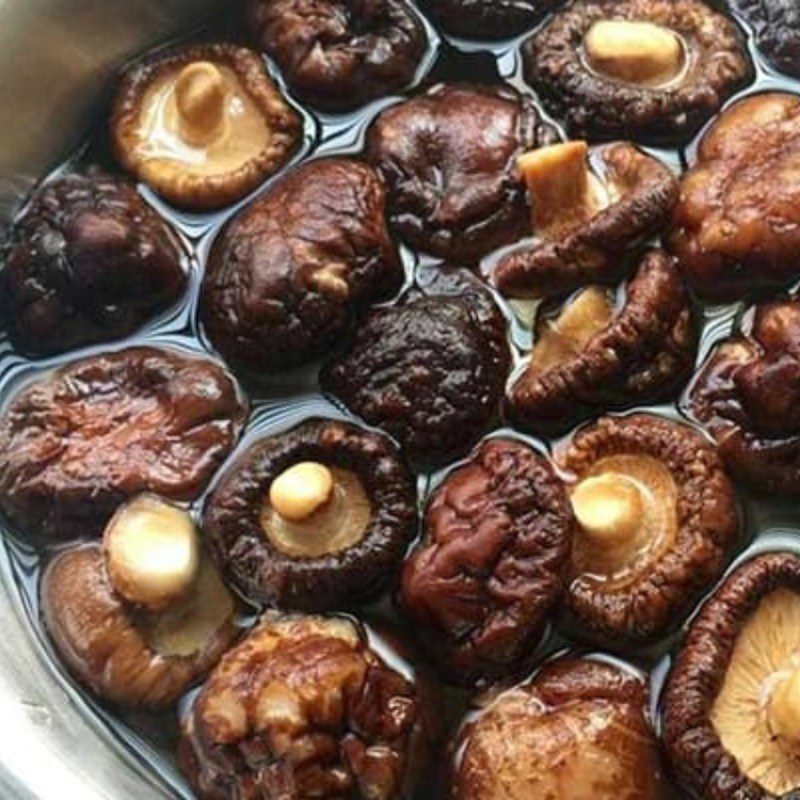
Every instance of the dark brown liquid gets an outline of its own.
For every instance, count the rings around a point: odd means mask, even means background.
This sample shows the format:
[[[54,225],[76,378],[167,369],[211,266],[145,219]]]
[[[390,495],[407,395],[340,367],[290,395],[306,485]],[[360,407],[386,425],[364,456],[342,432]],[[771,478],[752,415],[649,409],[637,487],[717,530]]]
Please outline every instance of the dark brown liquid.
[[[74,683],[61,667],[43,630],[38,605],[39,573],[52,554],[52,547],[36,547],[7,531],[0,554],[0,570],[17,585],[22,605],[54,671],[73,700],[133,762],[142,765],[159,785],[181,799],[193,796],[176,771],[173,757],[178,715],[122,712],[98,702]],[[14,354],[8,342],[0,338],[0,404],[14,394],[21,382],[76,357],[133,344],[165,344],[193,350],[211,350],[197,322],[196,300],[203,267],[211,245],[224,223],[247,201],[215,214],[192,214],[175,211],[142,186],[142,194],[180,231],[193,261],[189,288],[181,303],[125,341],[88,348],[52,359],[31,361]],[[280,374],[256,385],[244,384],[254,409],[237,453],[258,437],[282,431],[313,415],[347,418],[347,413],[320,395],[315,368]],[[519,46],[524,37],[500,44],[439,41],[432,33],[432,45],[420,74],[419,87],[444,81],[496,83],[505,80],[525,94],[534,94],[522,79]],[[752,498],[741,489],[744,535],[735,563],[762,551],[789,550],[800,554],[800,536],[796,504],[767,502]],[[333,117],[303,112],[305,123],[304,145],[297,161],[305,158],[360,153],[366,129],[380,111],[398,99],[390,98],[371,104],[355,114]],[[651,676],[653,717],[658,724],[659,699],[672,654],[681,636],[680,630],[653,646],[613,655]],[[82,148],[53,172],[95,162],[114,172],[119,170],[109,153],[106,130],[108,110],[98,109],[98,123]],[[705,308],[699,362],[704,360],[713,345],[729,333],[742,305]],[[756,82],[739,96],[772,89],[800,92],[800,83],[775,74],[756,51],[751,38],[750,47],[758,72]],[[188,38],[249,42],[232,14],[215,20]],[[539,648],[541,660],[568,649],[581,650],[581,646],[559,622]],[[468,694],[442,688],[447,699],[441,712],[452,730],[471,707]],[[362,620],[402,625],[388,597],[368,608],[352,609]],[[530,344],[531,334],[503,302],[510,325],[510,336],[518,364]],[[660,158],[679,169],[692,162],[696,142],[681,150],[651,150]],[[429,261],[402,248],[408,279]],[[433,475],[418,476],[421,502],[447,469]],[[677,404],[642,409],[679,419]],[[441,789],[426,788],[419,800],[431,800],[444,795]],[[523,438],[541,449],[549,450],[553,443]],[[252,623],[257,609],[242,619],[243,627]],[[204,502],[202,497],[191,508],[196,515]]]

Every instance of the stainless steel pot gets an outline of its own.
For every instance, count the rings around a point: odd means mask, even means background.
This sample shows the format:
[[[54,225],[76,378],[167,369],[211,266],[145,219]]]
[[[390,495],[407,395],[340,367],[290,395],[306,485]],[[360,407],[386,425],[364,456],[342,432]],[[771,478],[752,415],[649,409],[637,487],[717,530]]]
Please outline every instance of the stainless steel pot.
[[[84,133],[92,112],[120,63],[137,52],[201,21],[214,11],[229,5],[223,0],[0,0],[0,94],[5,112],[0,131],[0,216],[7,215],[32,184],[62,159]],[[90,800],[110,798],[122,800],[156,800],[173,797],[169,790],[107,737],[71,699],[48,669],[32,633],[28,629],[18,592],[12,584],[5,551],[0,551],[0,710],[0,799],[5,800]]]

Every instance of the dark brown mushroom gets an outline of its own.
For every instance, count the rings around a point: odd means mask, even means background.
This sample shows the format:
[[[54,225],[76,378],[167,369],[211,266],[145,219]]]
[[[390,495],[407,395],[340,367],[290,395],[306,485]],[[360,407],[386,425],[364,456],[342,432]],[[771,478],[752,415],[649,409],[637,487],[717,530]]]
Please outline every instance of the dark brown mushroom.
[[[508,87],[438,85],[426,93],[383,111],[368,132],[367,155],[388,186],[388,204],[391,224],[413,247],[453,261],[475,263],[485,254],[526,234],[528,224],[524,190],[516,177],[516,159],[524,152],[557,139],[554,128],[543,122],[533,102]]]
[[[665,634],[680,621],[697,595],[719,577],[738,534],[738,522],[733,489],[715,449],[697,432],[685,425],[641,413],[626,417],[607,417],[579,432],[557,457],[561,467],[570,477],[572,506],[579,526],[573,545],[567,604],[575,624],[586,637],[613,645],[651,641]]]
[[[610,663],[586,658],[560,660],[547,665],[532,681],[501,693],[487,709],[462,729],[450,795],[451,800],[633,800],[663,800],[665,793],[657,747],[649,719],[646,682],[635,673]]]
[[[185,209],[200,210],[220,208],[245,196],[284,165],[299,146],[302,130],[300,116],[285,102],[259,55],[249,50],[229,44],[207,44],[159,51],[131,67],[123,76],[117,94],[111,121],[112,143],[118,160],[131,172],[168,201]]]
[[[281,617],[270,614],[235,648],[226,655],[208,679],[185,720],[178,753],[179,764],[201,800],[236,800],[248,798],[311,800],[317,798],[364,800],[399,800],[410,796],[423,771],[428,747],[430,710],[411,675],[404,675],[389,666],[371,646],[364,630],[351,619],[342,617]]]
[[[402,444],[408,456],[421,461],[443,461],[453,455],[466,452],[488,425],[497,412],[510,366],[507,323],[488,291],[468,271],[439,268],[426,285],[419,284],[395,305],[374,309],[363,320],[349,349],[322,369],[322,387],[343,402],[349,409],[370,423],[384,429]]]
[[[683,176],[680,200],[675,210],[668,245],[683,263],[689,280],[699,293],[709,300],[736,300],[753,291],[767,291],[790,284],[800,276],[800,140],[797,133],[800,122],[800,97],[786,93],[768,93],[751,96],[738,102],[725,111],[703,137],[699,147],[696,166]]]
[[[676,262],[662,250],[652,250],[645,255],[637,272],[625,289],[623,305],[618,308],[611,292],[596,286],[589,287],[574,295],[555,317],[540,317],[534,346],[525,370],[510,388],[507,404],[508,413],[521,427],[538,431],[562,430],[578,419],[602,409],[629,406],[664,398],[683,384],[691,372],[696,355],[696,340],[693,310]]]
[[[492,270],[493,282],[503,294],[514,297],[547,297],[559,295],[591,283],[614,283],[627,274],[635,250],[665,227],[679,194],[678,180],[666,166],[627,143],[617,143],[596,148],[590,153],[584,142],[569,142],[537,150],[518,159],[519,171],[527,183],[532,210],[532,230],[536,239],[502,255]]]
[[[673,771],[685,789],[709,800],[740,798],[751,800],[793,800],[800,789],[800,586],[800,558],[793,554],[774,553],[756,557],[736,570],[703,607],[691,625],[668,680],[664,696],[664,738]]]
[[[698,0],[576,0],[536,33],[524,45],[525,76],[555,115],[566,119],[571,136],[608,139],[624,137],[658,143],[685,142],[720,108],[724,101],[751,80],[753,72],[743,38],[734,22]]]
[[[405,274],[384,220],[384,190],[375,172],[363,163],[340,159],[325,159],[305,164],[276,182],[266,194],[234,217],[213,246],[202,287],[201,317],[211,342],[230,363],[254,373],[307,362],[329,350],[343,335],[357,309],[400,288]]]
[[[8,327],[16,346],[32,354],[53,354],[87,344],[124,336],[177,301],[187,285],[186,258],[177,236],[129,184],[93,168],[85,174],[70,173],[50,181],[38,190],[11,226],[0,272],[0,301],[5,311]]]
[[[446,32],[458,36],[483,39],[502,39],[516,35],[532,27],[538,22],[557,4],[558,0],[421,0],[420,6],[429,12],[435,20]]]
[[[731,6],[741,13],[755,29],[759,48],[769,61],[781,71],[800,78],[800,7],[795,0],[730,0]]]
[[[730,471],[751,486],[766,493],[800,494],[800,300],[785,300],[759,306],[749,312],[742,332],[717,346],[690,389],[685,404],[691,415],[707,428],[716,441]]]
[[[202,524],[218,560],[237,587],[251,600],[282,607],[322,610],[369,600],[394,576],[416,528],[416,496],[413,481],[389,438],[346,423],[328,420],[312,420],[282,434],[256,442],[225,472],[206,504]]]
[[[138,347],[91,356],[40,376],[21,389],[0,414],[0,507],[26,535],[42,534],[48,537],[72,537],[98,534],[121,501],[147,490],[169,499],[186,500],[196,498],[235,444],[246,417],[246,406],[232,377],[213,360],[174,350]]]
[[[248,11],[249,25],[259,45],[276,60],[291,90],[309,104],[328,111],[345,111],[353,109],[372,99],[401,91],[413,81],[428,46],[425,29],[417,13],[407,0],[249,0]]]
[[[421,640],[454,682],[470,684],[480,679],[503,677],[523,671],[542,635],[549,614],[562,594],[574,523],[565,488],[544,457],[520,441],[496,439],[483,442],[467,463],[451,473],[437,489],[427,508],[424,540],[407,559],[402,576],[402,604]]]
[[[107,526],[104,548],[96,544],[77,546],[59,553],[45,570],[41,590],[42,614],[59,656],[78,681],[102,698],[124,706],[162,707],[175,701],[197,680],[210,670],[236,638],[235,601],[223,584],[211,560],[201,552],[196,531],[188,513],[153,496],[139,496],[120,509]]]

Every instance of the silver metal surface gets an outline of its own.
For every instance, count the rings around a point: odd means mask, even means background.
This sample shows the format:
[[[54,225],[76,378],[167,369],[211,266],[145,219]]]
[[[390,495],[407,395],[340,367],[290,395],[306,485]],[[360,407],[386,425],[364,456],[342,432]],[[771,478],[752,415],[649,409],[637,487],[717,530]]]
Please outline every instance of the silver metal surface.
[[[0,94],[4,117],[0,128],[0,215],[9,211],[32,184],[66,155],[86,129],[91,114],[120,63],[143,48],[166,39],[228,4],[226,0],[0,0]],[[146,800],[172,797],[148,772],[113,745],[74,701],[51,672],[25,622],[18,593],[10,581],[10,570],[3,551],[0,555],[0,707],[0,800]]]

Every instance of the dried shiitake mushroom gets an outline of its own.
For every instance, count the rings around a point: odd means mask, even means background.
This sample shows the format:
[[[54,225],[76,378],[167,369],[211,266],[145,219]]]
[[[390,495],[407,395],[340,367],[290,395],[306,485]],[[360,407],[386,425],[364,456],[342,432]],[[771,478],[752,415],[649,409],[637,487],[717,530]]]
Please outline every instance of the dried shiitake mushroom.
[[[41,599],[44,619],[59,656],[79,682],[104,699],[126,706],[160,707],[176,701],[191,684],[210,670],[236,638],[235,603],[209,558],[202,553],[197,532],[187,512],[152,495],[140,495],[121,507],[106,527],[103,546],[95,544],[77,546],[60,552],[49,565],[42,580]]]
[[[738,523],[733,490],[716,450],[698,433],[687,426],[643,413],[625,417],[607,417],[576,434],[557,459],[570,480],[570,493],[577,524],[568,583],[568,605],[575,625],[587,638],[615,645],[653,640],[667,632],[689,608],[696,595],[719,576],[737,536]]]
[[[545,458],[520,441],[495,439],[483,442],[467,463],[451,473],[437,489],[427,507],[424,539],[406,561],[401,583],[402,604],[422,642],[434,655],[452,681],[469,684],[484,678],[504,677],[524,669],[543,632],[548,616],[561,595],[573,531],[573,519],[565,489]]]
[[[751,79],[752,69],[743,38],[734,22],[699,0],[575,0],[530,38],[524,47],[525,76],[555,115],[566,118],[572,136],[607,139],[623,137],[656,142],[685,142],[719,109],[723,102]]]
[[[455,454],[466,452],[496,414],[510,366],[506,321],[489,292],[468,271],[440,268],[426,285],[419,284],[393,306],[374,309],[365,316],[349,349],[326,366],[322,373],[322,386],[369,423],[383,428],[402,444],[408,456],[421,461],[442,461]]]
[[[675,210],[668,245],[684,265],[688,279],[700,294],[711,300],[736,300],[753,291],[767,291],[790,284],[800,276],[800,140],[797,134],[800,123],[800,97],[786,93],[766,93],[752,96],[737,102],[723,113],[704,136],[699,146],[696,165],[683,176],[680,200]]]
[[[126,70],[119,86],[111,122],[112,142],[117,158],[131,172],[168,201],[180,207],[196,210],[220,208],[245,196],[286,163],[298,147],[302,131],[301,119],[280,94],[259,55],[249,50],[228,44],[209,44],[159,51]]]
[[[664,695],[664,738],[674,773],[686,789],[708,800],[728,800],[735,797],[750,800],[792,800],[800,790],[800,558],[790,553],[772,553],[756,557],[737,569],[707,602],[692,623],[670,675]]]
[[[375,98],[401,91],[412,82],[427,48],[427,35],[418,14],[407,0],[289,0],[248,0],[248,18],[251,30],[258,43],[278,64],[290,89],[311,105],[330,111],[345,111],[353,109]]]
[[[731,6],[741,13],[755,29],[759,48],[769,61],[780,70],[793,76],[800,77],[800,7],[795,0],[730,0]]]
[[[560,660],[547,665],[533,680],[500,694],[488,708],[462,729],[450,796],[454,800],[646,800],[662,800],[666,797],[657,748],[647,711],[647,687],[643,679],[628,669],[605,662],[585,658]]]
[[[690,374],[695,359],[696,341],[693,311],[677,263],[663,251],[654,250],[647,253],[625,291],[624,304],[618,308],[613,293],[595,285],[584,289],[568,300],[556,317],[541,317],[537,329],[534,346],[525,370],[508,391],[507,411],[516,423],[527,429],[541,431],[563,429],[579,418],[599,409],[632,405],[662,397],[678,387]]]
[[[420,6],[429,12],[435,20],[444,30],[453,35],[483,39],[502,39],[521,33],[539,22],[551,8],[555,6],[558,0],[421,0]]]
[[[205,684],[185,719],[178,754],[179,764],[201,800],[243,800],[249,798],[308,800],[318,799],[393,800],[409,797],[425,768],[430,734],[430,712],[412,676],[403,675],[388,665],[371,646],[364,630],[351,619],[342,617],[283,617],[269,613],[242,643],[226,654]]]
[[[203,282],[200,313],[206,331],[213,344],[230,363],[256,374],[275,368],[305,363],[329,350],[342,336],[354,315],[363,305],[399,289],[404,278],[402,266],[384,220],[384,190],[375,172],[365,164],[345,159],[325,159],[307,163],[277,181],[268,192],[233,218],[213,246]]]
[[[178,300],[187,283],[185,259],[179,240],[166,223],[149,207],[130,184],[92,167],[85,173],[68,173],[41,186],[13,223],[2,253],[4,264],[0,274],[0,309],[5,310],[6,323],[16,346],[32,354],[53,354],[91,343],[124,336]]]
[[[0,413],[0,451],[4,455],[0,473],[0,507],[23,533],[65,538],[98,534],[121,501],[147,490],[169,499],[190,500],[198,495],[233,447],[244,423],[247,408],[232,377],[213,360],[173,350],[137,347],[87,357],[40,376],[19,391]]]
[[[341,421],[311,420],[287,432],[256,442],[225,472],[206,503],[202,525],[219,562],[238,588],[251,600],[284,607],[322,610],[369,599],[393,577],[416,528],[416,498],[413,481],[389,438]]]
[[[516,177],[516,160],[522,153],[557,140],[555,129],[543,122],[533,102],[508,87],[485,87],[465,85],[437,85],[424,94],[389,108],[380,115],[370,129],[367,142],[367,156],[387,185],[389,215],[392,225],[414,248],[462,263],[474,263],[497,247],[518,240],[528,229],[528,214],[523,187]]]
[[[728,468],[733,474],[755,488],[767,493],[800,494],[800,300],[788,299],[758,306],[749,312],[741,333],[717,346],[694,382],[687,396],[686,406],[691,415],[707,428],[717,443]]]
[[[632,253],[665,226],[678,197],[678,180],[666,166],[626,142],[596,147],[591,153],[585,142],[568,142],[535,150],[520,157],[517,169],[527,185],[532,210],[531,228],[536,240],[502,255],[492,270],[493,281],[502,294],[514,297],[546,297],[559,295],[591,283],[608,283],[618,281],[629,269]]]

